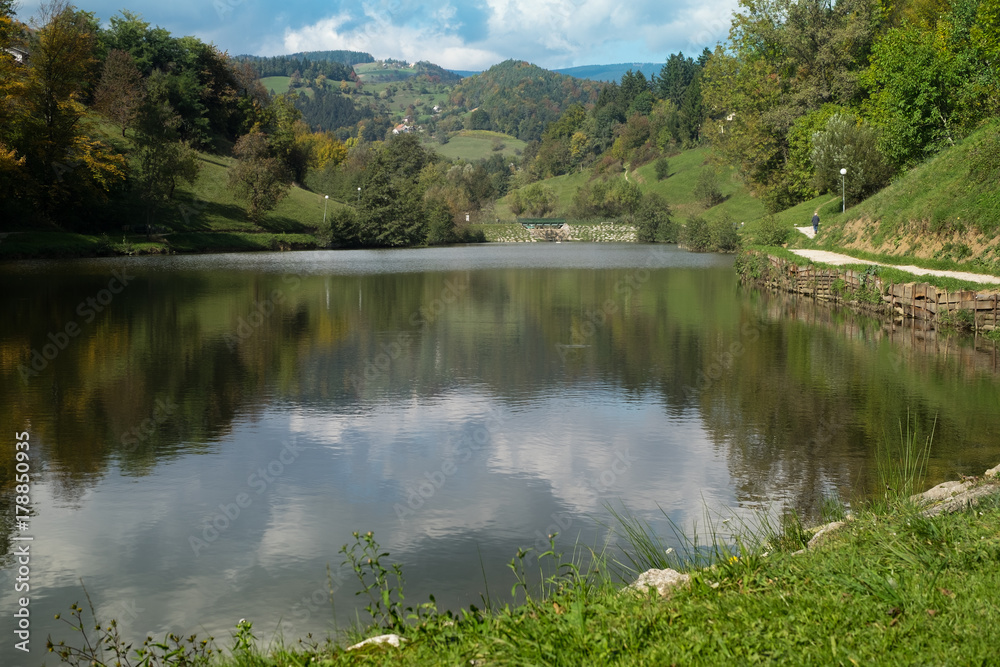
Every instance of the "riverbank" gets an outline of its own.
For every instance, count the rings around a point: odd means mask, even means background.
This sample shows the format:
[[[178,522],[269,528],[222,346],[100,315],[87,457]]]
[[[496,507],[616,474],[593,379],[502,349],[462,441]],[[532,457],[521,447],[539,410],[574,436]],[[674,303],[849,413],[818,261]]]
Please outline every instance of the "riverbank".
[[[521,601],[484,611],[464,610],[458,614],[438,613],[431,602],[404,611],[396,580],[387,564],[365,560],[370,550],[379,551],[373,535],[356,535],[356,547],[345,551],[372,586],[372,616],[377,622],[339,645],[304,640],[262,650],[253,639],[252,618],[235,629],[233,650],[221,656],[205,654],[209,644],[177,639],[188,655],[221,666],[390,664],[394,665],[605,664],[623,665],[753,663],[774,664],[987,664],[996,652],[991,630],[1000,620],[1000,607],[992,603],[1000,578],[1000,465],[977,478],[942,484],[920,496],[908,495],[919,480],[918,468],[901,466],[884,476],[885,493],[854,513],[837,503],[828,503],[827,519],[838,520],[821,531],[803,531],[792,517],[785,517],[778,529],[736,529],[729,546],[718,540],[686,553],[714,559],[706,568],[695,558],[678,583],[659,592],[627,592],[609,573],[621,568],[622,557],[605,554],[596,567],[581,569],[580,562],[552,553],[519,552],[510,565],[524,577],[540,563],[552,572],[540,590],[516,587]],[[682,561],[677,555],[662,551],[652,559]],[[380,638],[345,650],[366,636]]]
[[[1000,337],[1000,290],[952,277],[933,277],[924,283],[914,282],[912,275],[897,268],[880,266],[864,262],[842,266],[834,266],[797,256],[786,250],[774,248],[757,248],[742,251],[737,259],[736,269],[742,283],[810,296],[818,300],[846,305],[855,309],[893,318],[906,318],[928,322],[936,327],[972,331],[994,337]]]

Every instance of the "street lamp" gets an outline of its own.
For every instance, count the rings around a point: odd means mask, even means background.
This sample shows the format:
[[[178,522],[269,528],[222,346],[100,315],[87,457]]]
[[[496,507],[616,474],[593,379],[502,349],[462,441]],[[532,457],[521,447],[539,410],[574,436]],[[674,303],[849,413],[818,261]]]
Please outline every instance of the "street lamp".
[[[360,186],[357,188],[358,194],[358,202],[360,202],[361,187]]]
[[[327,208],[329,197],[329,195],[325,195],[325,197],[323,223],[325,225],[327,213]]]
[[[839,171],[842,177],[842,213],[846,211],[846,202],[845,177],[847,172],[847,168],[843,168]]]

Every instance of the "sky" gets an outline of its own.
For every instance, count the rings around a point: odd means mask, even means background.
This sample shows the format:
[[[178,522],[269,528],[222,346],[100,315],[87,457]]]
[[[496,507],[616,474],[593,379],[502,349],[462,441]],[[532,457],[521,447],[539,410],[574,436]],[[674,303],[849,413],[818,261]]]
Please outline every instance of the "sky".
[[[93,13],[104,23],[125,8],[178,36],[193,35],[232,54],[277,55],[301,51],[343,49],[369,52],[377,58],[395,58],[410,61],[426,60],[450,69],[481,70],[510,58],[525,60],[549,69],[595,64],[664,62],[669,54],[681,51],[690,56],[725,39],[737,0],[473,0],[465,3],[454,0],[284,0],[280,3],[260,0],[130,0],[79,0],[76,7]],[[37,14],[40,0],[21,0],[18,15],[23,21]]]

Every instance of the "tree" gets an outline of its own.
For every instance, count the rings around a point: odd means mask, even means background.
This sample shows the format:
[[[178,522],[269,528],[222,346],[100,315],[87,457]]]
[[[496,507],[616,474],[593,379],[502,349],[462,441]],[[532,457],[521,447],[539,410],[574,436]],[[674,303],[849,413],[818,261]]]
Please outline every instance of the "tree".
[[[642,198],[635,216],[636,237],[638,242],[650,243],[658,241],[677,242],[676,231],[670,217],[670,208],[666,201],[657,193],[648,193]]]
[[[24,114],[20,123],[19,152],[23,151],[33,194],[41,204],[42,213],[51,217],[74,213],[58,205],[66,201],[75,201],[75,211],[81,211],[90,200],[103,198],[113,184],[124,179],[124,159],[114,153],[105,145],[86,136],[81,125],[86,109],[82,103],[94,64],[96,21],[91,13],[79,11],[58,0],[41,8],[41,22],[31,40],[31,58],[24,89]]]
[[[693,192],[696,199],[707,209],[722,203],[725,199],[721,191],[718,181],[718,177],[715,171],[712,167],[706,167],[700,173]]]
[[[244,201],[248,218],[258,224],[267,212],[272,211],[287,194],[289,188],[287,171],[281,160],[273,156],[267,137],[264,133],[257,131],[240,137],[232,151],[239,161],[229,170],[229,185],[238,199]]]
[[[952,40],[956,28],[948,17],[943,17],[940,30],[924,31],[913,25],[890,30],[876,47],[871,59],[871,66],[863,80],[872,95],[864,107],[866,116],[881,130],[881,148],[895,166],[910,166],[947,145],[952,145],[981,119],[985,106],[979,96],[988,97],[989,87],[981,84],[980,73],[989,69],[976,62],[968,42]]]
[[[878,134],[871,128],[860,123],[855,116],[844,114],[834,114],[827,122],[824,129],[813,134],[812,162],[815,168],[816,187],[821,191],[836,191],[842,187],[848,201],[860,201],[887,185],[893,175],[893,169],[878,148]],[[848,170],[842,182],[840,171],[843,167]]]
[[[121,126],[123,138],[127,127],[134,122],[145,97],[141,74],[128,52],[113,48],[109,53],[104,65],[100,81],[94,93],[94,100],[97,110]]]
[[[139,113],[135,136],[135,147],[130,156],[132,168],[131,178],[137,192],[145,207],[147,225],[152,224],[156,207],[171,199],[178,181],[182,179],[192,183],[196,180],[200,166],[195,152],[179,138],[180,118],[169,105],[163,85],[164,75],[157,70],[147,81],[149,90],[148,99]]]
[[[13,0],[0,0],[0,199],[7,201],[12,200],[16,182],[23,176],[25,158],[12,146],[15,139],[14,127],[18,114],[17,101],[24,96],[24,82],[23,69],[6,49],[21,46],[22,27],[14,18],[14,7]]]
[[[828,103],[850,106],[859,103],[864,93],[858,82],[887,16],[881,4],[863,0],[843,0],[834,4],[821,0],[740,0],[740,11],[735,14],[726,48],[719,47],[703,69],[702,89],[706,112],[713,121],[712,144],[720,161],[738,166],[739,172],[770,210],[780,210],[810,195],[809,181],[789,176],[785,169],[789,159],[788,133],[798,118]]]

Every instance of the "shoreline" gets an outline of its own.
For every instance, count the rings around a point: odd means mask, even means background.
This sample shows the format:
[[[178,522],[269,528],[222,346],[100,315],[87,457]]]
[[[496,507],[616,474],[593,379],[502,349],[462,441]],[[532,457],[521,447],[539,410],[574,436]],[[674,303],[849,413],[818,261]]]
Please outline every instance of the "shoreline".
[[[946,328],[969,331],[994,337],[1000,334],[1000,289],[962,290],[948,290],[929,283],[911,282],[894,282],[880,277],[877,264],[865,271],[813,263],[806,258],[800,263],[760,250],[743,250],[738,257],[736,269],[741,282],[777,291],[799,294],[821,302],[843,305],[857,311],[869,313],[899,322],[906,320],[921,321],[936,329]]]

